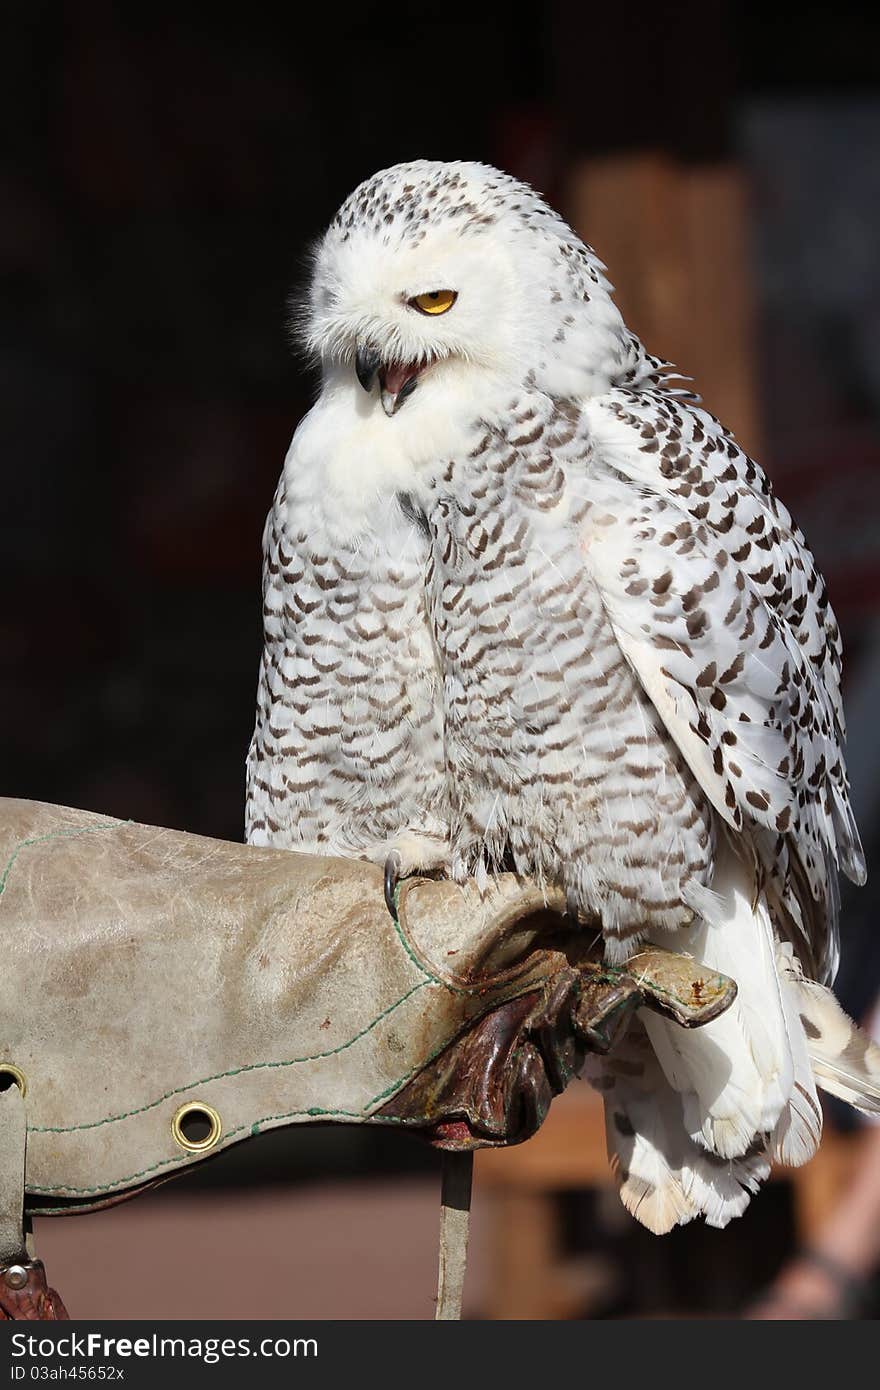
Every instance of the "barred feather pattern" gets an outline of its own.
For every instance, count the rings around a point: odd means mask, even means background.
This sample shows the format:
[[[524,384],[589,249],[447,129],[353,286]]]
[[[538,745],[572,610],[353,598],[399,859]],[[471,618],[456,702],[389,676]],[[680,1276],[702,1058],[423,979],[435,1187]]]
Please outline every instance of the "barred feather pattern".
[[[741,636],[756,643],[756,657],[777,677],[776,689],[755,687],[763,700],[757,711],[718,708],[750,673],[728,669],[727,681],[719,658],[689,679],[681,658],[663,663],[658,679],[673,697],[695,696],[704,722],[697,728],[714,760],[724,764],[725,802],[719,812],[738,827],[740,808],[760,831],[753,838],[761,863],[782,903],[817,953],[813,968],[832,979],[837,966],[837,867],[858,883],[865,880],[864,856],[850,806],[843,747],[845,728],[841,691],[842,642],[824,582],[803,537],[763,473],[715,419],[695,402],[668,397],[657,382],[652,389],[614,390],[589,405],[595,450],[606,464],[653,502],[673,507],[672,522],[721,568],[734,573],[746,619]],[[731,750],[744,731],[731,727],[732,719],[756,719],[766,728],[766,774],[758,785],[743,783],[735,770],[741,760]],[[679,595],[690,607],[689,625],[702,616],[711,626],[714,615],[696,591]],[[624,639],[638,644],[634,656],[644,670],[656,665],[646,643],[630,631]],[[688,632],[675,635],[686,658],[688,645],[698,654],[706,643],[693,643]],[[624,632],[640,618],[635,603],[620,624]],[[802,876],[809,894],[799,893],[796,876]],[[720,737],[706,733],[706,724],[720,727]],[[709,641],[718,641],[717,620]],[[769,750],[780,754],[773,765]]]
[[[448,834],[438,675],[426,622],[424,596],[425,538],[419,526],[400,505],[394,492],[364,514],[347,515],[334,501],[325,478],[302,466],[296,438],[277,489],[264,534],[264,645],[259,675],[256,724],[247,759],[246,839],[251,843],[383,862],[392,848],[401,853],[403,872],[430,867],[447,855]]]
[[[454,863],[459,876],[506,865],[561,886],[582,916],[599,924],[621,958],[650,926],[673,928],[694,920],[683,891],[690,881],[706,882],[711,870],[714,832],[711,806],[618,642],[578,537],[606,518],[585,486],[590,444],[588,421],[582,412],[528,392],[511,403],[509,426],[485,425],[465,460],[448,465],[425,509],[434,541],[427,579],[434,633],[444,672],[446,757],[452,800]]]
[[[839,689],[839,634],[811,556],[755,464],[745,459],[697,406],[676,397],[657,403],[652,425],[619,418],[621,390],[577,406],[525,390],[510,400],[506,422],[480,420],[469,456],[447,465],[426,508],[434,539],[428,581],[433,621],[445,673],[447,748],[455,811],[456,863],[467,872],[482,860],[497,866],[508,852],[518,870],[553,877],[612,935],[631,932],[635,916],[620,904],[680,903],[684,882],[709,882],[714,828],[720,822],[747,836],[782,911],[800,932],[811,967],[830,976],[836,963],[837,864],[858,881],[865,870],[848,798]],[[645,447],[663,463],[673,459],[690,480],[670,490],[662,471],[643,462]],[[660,822],[669,794],[691,801]],[[691,839],[682,822],[695,812],[701,824]],[[621,817],[617,797],[625,797],[639,813]],[[718,490],[722,515],[710,511]]]

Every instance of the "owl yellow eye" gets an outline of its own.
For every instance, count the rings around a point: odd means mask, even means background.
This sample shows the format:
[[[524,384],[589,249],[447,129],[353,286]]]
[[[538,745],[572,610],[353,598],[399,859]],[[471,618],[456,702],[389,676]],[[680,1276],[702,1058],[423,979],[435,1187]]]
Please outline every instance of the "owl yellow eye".
[[[440,290],[432,292],[420,294],[409,300],[410,305],[426,315],[437,315],[445,313],[453,306],[457,298],[457,292],[450,290]]]

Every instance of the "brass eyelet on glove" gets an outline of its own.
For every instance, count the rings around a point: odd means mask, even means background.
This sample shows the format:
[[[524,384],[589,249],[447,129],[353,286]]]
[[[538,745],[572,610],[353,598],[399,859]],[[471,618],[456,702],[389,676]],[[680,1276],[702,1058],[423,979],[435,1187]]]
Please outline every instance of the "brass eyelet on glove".
[[[205,1102],[188,1102],[179,1107],[172,1120],[172,1136],[179,1145],[188,1152],[203,1153],[213,1147],[219,1139],[222,1131],[222,1124],[220,1116],[214,1108]],[[200,1137],[198,1135],[207,1122],[208,1132]]]
[[[27,1092],[27,1083],[23,1072],[13,1064],[8,1062],[0,1062],[0,1091],[7,1089],[10,1082],[17,1086],[23,1097]]]

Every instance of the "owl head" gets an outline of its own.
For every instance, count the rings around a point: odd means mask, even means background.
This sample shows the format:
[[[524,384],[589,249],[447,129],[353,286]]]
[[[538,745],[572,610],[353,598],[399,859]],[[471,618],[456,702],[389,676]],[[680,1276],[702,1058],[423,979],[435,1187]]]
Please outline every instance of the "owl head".
[[[383,170],[359,186],[342,205],[316,250],[309,296],[302,323],[304,343],[320,362],[325,379],[354,379],[391,418],[414,396],[448,401],[450,384],[472,392],[493,382],[505,388],[526,384],[564,399],[605,389],[631,345],[599,260],[571,229],[530,187],[493,168],[478,163],[418,161]]]

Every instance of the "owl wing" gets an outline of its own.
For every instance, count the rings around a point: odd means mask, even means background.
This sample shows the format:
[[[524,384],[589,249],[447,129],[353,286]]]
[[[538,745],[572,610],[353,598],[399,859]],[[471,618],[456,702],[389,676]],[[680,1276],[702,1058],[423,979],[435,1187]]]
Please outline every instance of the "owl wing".
[[[658,388],[633,392],[620,390],[609,394],[593,421],[603,435],[603,456],[638,486],[669,500],[722,539],[763,599],[786,621],[827,691],[841,738],[845,731],[841,689],[842,647],[839,629],[829,602],[826,586],[803,535],[773,491],[767,477],[724,427],[695,401]]]
[[[808,942],[818,967],[827,975],[836,963],[837,867],[863,882],[864,860],[850,806],[843,752],[839,633],[811,554],[758,468],[705,411],[661,392],[631,393],[621,390],[588,405],[592,436],[588,509],[581,542],[620,646],[712,805],[733,830],[749,832],[765,871],[777,877],[779,892]]]

